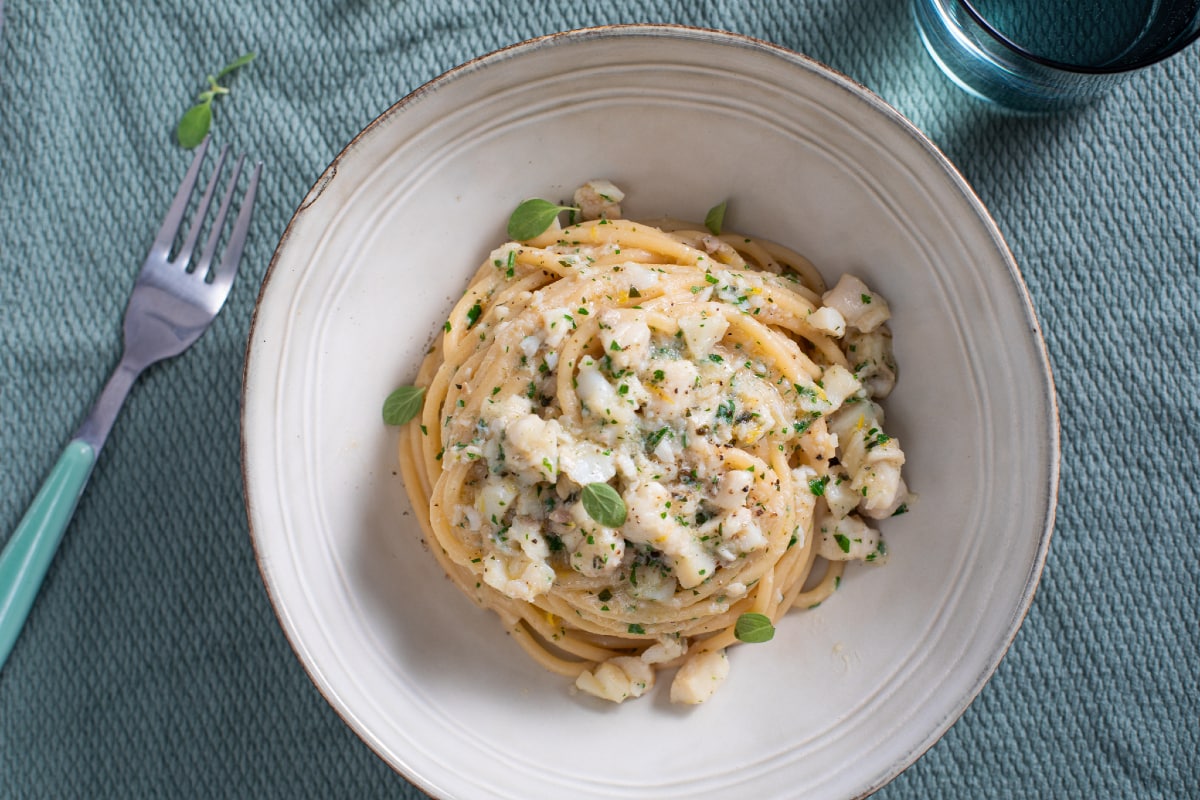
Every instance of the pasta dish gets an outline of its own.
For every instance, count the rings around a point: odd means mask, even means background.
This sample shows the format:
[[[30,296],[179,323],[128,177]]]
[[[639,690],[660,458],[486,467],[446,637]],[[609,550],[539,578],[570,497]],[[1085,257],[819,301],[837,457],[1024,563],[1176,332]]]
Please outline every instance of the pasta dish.
[[[401,430],[400,461],[405,484],[433,555],[461,590],[498,615],[514,639],[543,667],[573,680],[576,689],[617,703],[649,691],[660,668],[677,669],[669,692],[674,703],[698,703],[708,699],[728,674],[727,648],[739,642],[766,641],[788,609],[813,607],[836,590],[846,561],[885,561],[887,548],[873,522],[905,511],[911,498],[900,472],[905,459],[897,439],[885,433],[880,400],[892,390],[896,375],[886,301],[853,276],[843,276],[831,290],[807,259],[775,243],[674,221],[647,223],[621,219],[622,192],[607,181],[593,181],[576,191],[574,209],[553,208],[546,230],[502,244],[482,264],[425,359],[415,382],[425,392],[419,415]]]

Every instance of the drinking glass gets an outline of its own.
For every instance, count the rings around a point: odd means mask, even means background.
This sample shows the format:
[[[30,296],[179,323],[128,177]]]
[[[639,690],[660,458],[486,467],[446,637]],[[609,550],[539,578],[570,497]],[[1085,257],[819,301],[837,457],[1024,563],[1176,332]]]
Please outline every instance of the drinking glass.
[[[948,78],[971,94],[1020,111],[1041,112],[1094,101],[1134,71],[1175,54],[1200,36],[1200,0],[912,0],[912,9],[924,46]]]

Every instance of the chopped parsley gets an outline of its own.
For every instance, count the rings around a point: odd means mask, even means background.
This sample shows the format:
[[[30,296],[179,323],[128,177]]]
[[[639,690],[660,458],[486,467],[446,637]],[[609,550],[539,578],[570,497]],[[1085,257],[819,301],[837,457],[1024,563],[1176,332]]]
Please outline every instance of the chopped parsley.
[[[646,448],[651,451],[657,448],[657,447],[664,437],[669,436],[674,437],[674,431],[669,427],[663,427],[651,433],[646,438]]]

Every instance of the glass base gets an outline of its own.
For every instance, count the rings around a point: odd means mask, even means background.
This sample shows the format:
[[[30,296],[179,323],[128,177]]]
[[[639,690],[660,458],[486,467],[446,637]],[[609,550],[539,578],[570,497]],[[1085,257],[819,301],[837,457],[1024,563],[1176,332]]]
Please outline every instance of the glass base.
[[[1025,58],[998,42],[953,0],[911,0],[914,18],[924,46],[944,74],[959,87],[975,97],[995,103],[1007,109],[1032,113],[1042,113],[1090,103],[1104,95],[1128,74],[1078,73],[1055,69]]]

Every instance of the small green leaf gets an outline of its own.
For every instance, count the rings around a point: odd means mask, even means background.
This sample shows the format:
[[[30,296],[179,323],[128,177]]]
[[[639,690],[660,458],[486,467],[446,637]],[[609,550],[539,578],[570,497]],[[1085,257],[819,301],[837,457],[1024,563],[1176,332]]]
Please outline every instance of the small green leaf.
[[[221,71],[216,74],[215,78],[219,79],[229,73],[247,64],[255,58],[255,53],[251,52],[243,55],[234,61],[224,67]]]
[[[476,323],[482,312],[480,304],[476,303],[468,310],[467,315],[468,329]]]
[[[425,387],[402,386],[394,390],[386,399],[382,410],[383,421],[389,425],[403,425],[412,419],[420,412],[425,391]]]
[[[509,220],[507,230],[509,237],[518,241],[524,241],[535,238],[548,229],[561,211],[579,210],[569,206],[559,206],[542,199],[534,198],[522,202],[513,212]]]
[[[834,535],[834,539],[837,544],[843,553],[850,553],[850,542],[849,538],[842,534],[839,533]]]
[[[705,216],[704,223],[707,229],[714,235],[720,236],[726,211],[727,201],[722,201],[721,203],[711,208]]]
[[[229,64],[216,74],[207,76],[209,89],[200,93],[195,104],[184,113],[177,127],[176,135],[181,146],[190,150],[200,144],[208,134],[211,127],[213,116],[212,101],[217,96],[230,93],[228,89],[218,84],[218,80],[232,71],[247,64],[256,57],[254,53],[247,53]]]
[[[808,484],[810,489],[811,494],[817,497],[822,497],[825,493],[825,489],[829,482],[830,476],[826,475],[819,478],[810,480]]]
[[[740,614],[735,626],[735,637],[742,642],[751,643],[760,643],[770,641],[774,636],[775,630],[771,621],[767,616],[760,613],[751,612]]]
[[[581,495],[581,500],[585,510],[592,519],[601,525],[611,528],[617,528],[625,523],[627,515],[627,509],[620,495],[607,483],[595,482],[584,486]]]
[[[181,146],[187,149],[192,149],[199,145],[208,133],[212,123],[212,108],[211,99],[192,106],[182,117],[177,127],[177,138]]]
[[[638,635],[644,635],[645,631],[643,626],[637,623],[630,623],[627,628],[628,633]]]

